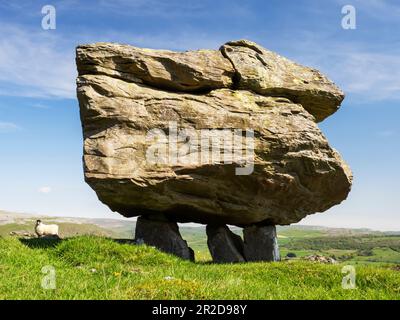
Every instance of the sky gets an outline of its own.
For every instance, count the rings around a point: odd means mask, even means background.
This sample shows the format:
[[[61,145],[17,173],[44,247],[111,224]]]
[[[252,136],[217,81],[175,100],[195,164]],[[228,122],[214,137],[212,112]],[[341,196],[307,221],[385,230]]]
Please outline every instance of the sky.
[[[338,150],[352,169],[354,176],[354,185],[347,200],[323,213],[314,214],[302,220],[301,224],[374,229],[379,230],[400,230],[400,190],[399,186],[400,126],[400,2],[395,0],[313,0],[293,1],[289,0],[251,1],[224,0],[186,1],[181,0],[47,1],[0,1],[0,210],[66,216],[116,218],[120,217],[98,201],[94,191],[83,181],[82,152],[82,133],[75,90],[75,47],[79,44],[106,41],[123,43],[141,47],[184,51],[194,49],[216,49],[229,40],[246,38],[297,62],[320,69],[345,91],[346,97],[340,110],[319,125],[332,146]],[[41,9],[45,5],[53,5],[56,10],[56,29],[43,30]],[[356,11],[356,29],[343,29],[343,5],[352,5]]]

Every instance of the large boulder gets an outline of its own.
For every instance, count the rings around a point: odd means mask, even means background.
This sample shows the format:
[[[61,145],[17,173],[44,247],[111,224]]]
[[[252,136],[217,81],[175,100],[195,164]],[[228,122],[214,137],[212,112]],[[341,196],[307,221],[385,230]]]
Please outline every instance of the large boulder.
[[[250,49],[248,41],[226,43],[219,51],[202,50],[181,53],[144,49],[105,43],[77,47],[78,80],[77,84],[84,138],[84,162],[85,180],[96,192],[100,200],[112,209],[127,217],[163,213],[170,221],[247,226],[258,223],[283,225],[297,222],[309,214],[324,211],[346,199],[351,187],[351,172],[338,153],[332,148],[315,123],[336,110],[343,96],[335,85],[317,72],[277,57],[257,45]],[[266,69],[281,73],[275,78],[263,71],[254,63],[254,59],[266,61]],[[251,80],[249,75],[256,65],[256,74]],[[268,86],[276,88],[279,82],[279,90],[267,90]],[[264,76],[266,81],[256,85]],[[301,78],[303,83],[292,80]],[[252,59],[257,50],[261,52]]]

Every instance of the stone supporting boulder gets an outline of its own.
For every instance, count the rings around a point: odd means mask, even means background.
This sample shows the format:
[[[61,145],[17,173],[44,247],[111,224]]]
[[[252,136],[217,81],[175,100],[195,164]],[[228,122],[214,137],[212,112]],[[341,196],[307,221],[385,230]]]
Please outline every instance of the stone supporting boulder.
[[[176,222],[171,222],[165,219],[160,219],[156,216],[157,220],[151,217],[151,219],[142,216],[137,219],[135,235],[135,240],[138,244],[142,242],[150,246],[154,246],[164,252],[173,254],[184,259],[194,261],[194,251],[188,246],[186,241],[182,239],[178,226]]]
[[[219,263],[227,263],[244,262],[245,260],[243,256],[243,241],[241,237],[233,233],[229,229],[226,225],[207,225],[206,229],[207,237],[207,244],[214,262]]]
[[[244,242],[244,256],[247,261],[280,261],[280,256],[279,249],[277,239],[276,227],[272,225],[268,225],[262,226],[253,225],[243,228]]]

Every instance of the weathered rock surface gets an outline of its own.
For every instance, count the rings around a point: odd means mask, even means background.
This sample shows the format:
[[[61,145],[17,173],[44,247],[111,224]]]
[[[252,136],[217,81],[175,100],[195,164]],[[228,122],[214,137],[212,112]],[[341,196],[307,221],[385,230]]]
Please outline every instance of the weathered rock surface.
[[[153,246],[167,253],[173,254],[184,259],[194,261],[194,251],[188,246],[186,241],[181,238],[177,223],[166,220],[154,220],[143,217],[139,217],[137,220],[135,234],[135,242],[140,243],[142,242],[150,246]]]
[[[244,242],[244,256],[247,261],[267,261],[271,262],[280,260],[280,255],[277,240],[276,226],[260,226],[252,225],[254,226],[245,227],[243,230]]]
[[[139,82],[148,84],[154,87],[183,91],[203,91],[232,86],[232,79],[234,72],[232,65],[228,60],[224,58],[221,52],[213,50],[202,50],[187,52],[176,52],[164,50],[154,50],[137,48],[130,46],[111,43],[97,43],[97,44],[78,46],[77,50],[77,55],[76,59],[78,68],[79,75],[88,74],[101,74],[131,82]]]
[[[317,70],[302,66],[262,47],[253,42],[245,40],[228,42],[220,49],[226,57],[232,62],[236,70],[236,75],[239,89],[251,90],[262,95],[287,97],[296,103],[300,103],[308,112],[315,116],[317,122],[321,121],[336,111],[344,98],[344,93],[338,88],[328,79]]]
[[[243,242],[242,238],[238,235],[234,234],[226,225],[207,225],[206,229],[207,237],[207,241],[208,247],[214,262],[219,263],[228,263],[245,262],[243,255]]]
[[[163,213],[172,221],[247,226],[261,222],[269,224],[288,224],[297,222],[309,214],[324,211],[346,199],[351,186],[351,172],[337,152],[331,148],[315,122],[335,111],[343,96],[335,86],[315,71],[299,66],[261,50],[260,58],[267,61],[266,69],[281,73],[275,77],[261,70],[252,57],[254,50],[246,43],[232,42],[221,48],[229,58],[224,58],[220,51],[200,51],[180,53],[152,50],[109,44],[99,44],[77,47],[78,78],[77,83],[84,137],[84,159],[85,179],[96,192],[100,200],[112,209],[127,217]],[[227,162],[212,157],[211,151],[202,149],[204,137],[199,134],[204,129],[223,129],[254,130],[254,162],[248,152],[240,152],[247,147],[237,146],[233,141],[227,144],[236,151]],[[178,139],[178,151],[170,156],[161,155],[155,163],[147,158],[156,140],[149,138],[149,131],[156,129],[164,135],[164,147],[169,151],[173,145],[174,139]],[[235,169],[249,163],[255,167],[251,175],[236,175]],[[187,133],[176,138],[172,123],[177,123],[178,130],[185,129]],[[247,72],[257,66],[256,75],[253,80]],[[216,143],[216,148],[223,152],[226,147]],[[293,78],[310,82],[298,84]],[[258,83],[264,76],[267,81]],[[235,73],[229,60],[233,62]],[[234,76],[240,73],[240,79]]]

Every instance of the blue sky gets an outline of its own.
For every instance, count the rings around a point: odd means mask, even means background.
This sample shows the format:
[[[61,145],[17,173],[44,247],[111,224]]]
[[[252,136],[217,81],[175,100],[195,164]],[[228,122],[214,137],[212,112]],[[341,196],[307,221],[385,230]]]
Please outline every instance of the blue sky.
[[[319,125],[329,140],[351,166],[355,178],[352,192],[346,201],[324,213],[316,214],[305,219],[300,223],[342,227],[364,227],[383,230],[400,230],[399,146],[400,122],[400,4],[394,0],[315,0],[293,1],[286,0],[256,1],[217,0],[209,1],[114,0],[109,1],[0,1],[0,209],[5,210],[71,216],[96,217],[120,217],[98,201],[95,194],[83,181],[82,157],[82,139],[78,106],[75,94],[75,48],[78,44],[103,41],[120,42],[144,47],[177,50],[208,48],[216,49],[225,42],[234,39],[247,38],[300,63],[319,68],[341,87],[348,95],[339,111]],[[57,30],[43,30],[41,9],[46,3],[56,7]],[[356,8],[357,26],[356,30],[345,30],[341,27],[342,7],[349,4]]]

